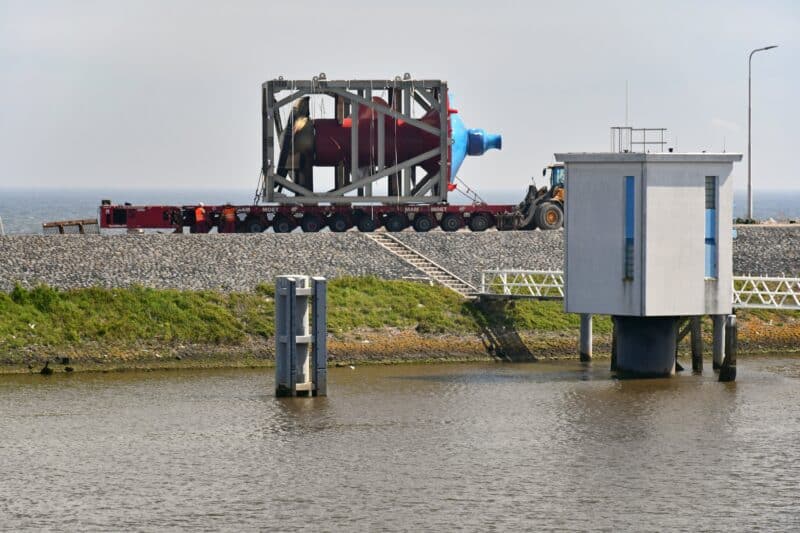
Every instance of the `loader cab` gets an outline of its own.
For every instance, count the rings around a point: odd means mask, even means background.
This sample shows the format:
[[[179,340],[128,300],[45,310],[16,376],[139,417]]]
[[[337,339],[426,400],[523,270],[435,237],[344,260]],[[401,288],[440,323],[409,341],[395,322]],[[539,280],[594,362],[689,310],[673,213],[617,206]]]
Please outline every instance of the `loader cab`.
[[[557,187],[564,187],[565,171],[564,165],[560,163],[555,163],[544,168],[542,174],[548,180],[551,191]]]

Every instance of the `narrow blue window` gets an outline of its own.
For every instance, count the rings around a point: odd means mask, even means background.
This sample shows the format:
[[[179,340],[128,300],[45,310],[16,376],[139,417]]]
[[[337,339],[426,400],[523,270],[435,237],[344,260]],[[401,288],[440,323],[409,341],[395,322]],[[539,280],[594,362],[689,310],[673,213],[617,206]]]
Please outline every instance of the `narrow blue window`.
[[[717,201],[717,177],[713,176],[706,176],[705,181],[705,278],[717,278],[718,272],[717,242],[716,238],[717,228],[717,212],[716,207]]]
[[[634,176],[626,176],[625,179],[625,243],[624,268],[624,277],[627,281],[633,279],[634,269],[634,243],[635,205],[634,200],[635,196],[634,183]]]

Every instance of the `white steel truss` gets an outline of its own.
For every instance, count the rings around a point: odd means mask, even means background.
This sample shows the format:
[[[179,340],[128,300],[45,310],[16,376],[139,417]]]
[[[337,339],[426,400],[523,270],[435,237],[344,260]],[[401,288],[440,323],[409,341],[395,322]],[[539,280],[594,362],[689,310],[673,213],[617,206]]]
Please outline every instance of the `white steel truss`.
[[[564,299],[564,277],[562,272],[554,271],[506,270],[488,270],[481,273],[481,294],[491,296],[499,296],[544,299]]]
[[[741,308],[756,308],[777,309],[800,310],[800,278],[743,276],[734,276],[733,281],[733,306]]]
[[[488,270],[482,272],[480,294],[486,296],[520,298],[551,299],[564,299],[564,274],[558,271],[510,270]],[[800,278],[747,276],[733,276],[733,308],[756,308],[790,310],[800,310]]]

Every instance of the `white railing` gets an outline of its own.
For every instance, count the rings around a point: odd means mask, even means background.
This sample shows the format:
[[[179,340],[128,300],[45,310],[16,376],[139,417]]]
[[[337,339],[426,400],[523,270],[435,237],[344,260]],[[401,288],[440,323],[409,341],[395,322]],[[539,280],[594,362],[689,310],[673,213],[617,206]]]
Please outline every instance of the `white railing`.
[[[489,270],[481,272],[481,294],[544,299],[564,299],[564,280],[563,273],[558,271],[501,270]]]
[[[800,278],[745,276],[733,276],[733,306],[741,308],[756,308],[800,310]]]
[[[510,270],[489,270],[481,272],[481,295],[545,299],[564,299],[564,274],[557,271]],[[756,308],[790,310],[800,310],[800,278],[747,276],[733,276],[733,308]]]

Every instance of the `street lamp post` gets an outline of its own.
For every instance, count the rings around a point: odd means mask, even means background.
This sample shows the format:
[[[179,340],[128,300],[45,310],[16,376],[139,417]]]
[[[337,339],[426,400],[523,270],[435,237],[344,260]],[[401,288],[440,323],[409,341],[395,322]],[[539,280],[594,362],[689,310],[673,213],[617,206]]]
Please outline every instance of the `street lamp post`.
[[[749,55],[748,66],[748,159],[748,169],[747,192],[748,199],[747,220],[753,220],[753,204],[752,193],[751,170],[751,87],[752,65],[752,57],[756,52],[769,50],[777,47],[777,45],[772,45],[752,50]]]

